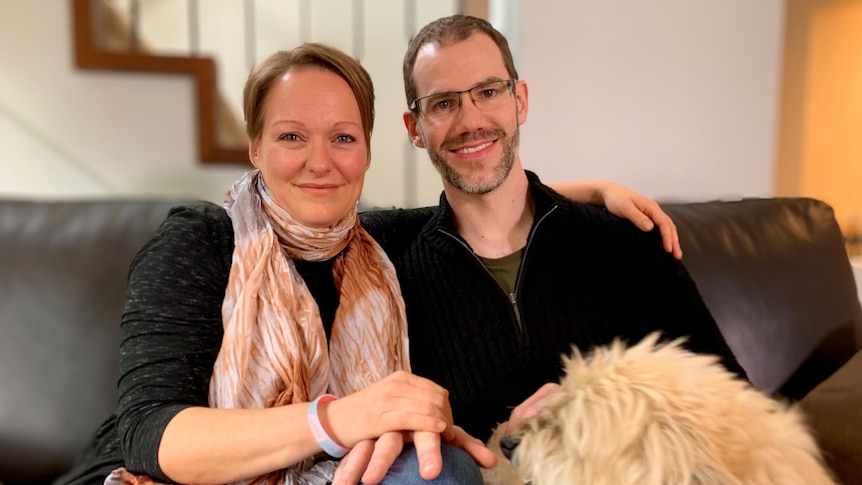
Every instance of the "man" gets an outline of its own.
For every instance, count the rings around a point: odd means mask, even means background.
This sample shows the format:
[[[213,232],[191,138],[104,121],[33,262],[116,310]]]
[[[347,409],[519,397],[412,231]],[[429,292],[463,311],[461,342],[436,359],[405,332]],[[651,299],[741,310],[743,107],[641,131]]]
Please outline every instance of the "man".
[[[396,244],[383,243],[398,272],[407,309],[413,371],[449,389],[455,424],[483,442],[500,422],[512,430],[521,419],[534,413],[534,403],[554,389],[562,371],[560,357],[575,345],[585,351],[621,336],[634,343],[658,328],[669,337],[688,336],[687,347],[695,351],[720,355],[728,368],[744,376],[684,267],[662,249],[658,232],[646,233],[598,208],[571,202],[544,186],[534,174],[525,171],[519,156],[519,128],[528,115],[528,85],[519,79],[505,38],[484,20],[458,15],[437,20],[424,27],[411,41],[404,59],[403,70],[408,109],[403,118],[413,145],[425,149],[443,179],[444,193],[430,220],[417,223],[417,234]],[[378,446],[366,477],[374,477],[401,450],[398,446]],[[419,461],[432,460],[434,447],[416,436]],[[364,220],[373,234],[374,220]]]

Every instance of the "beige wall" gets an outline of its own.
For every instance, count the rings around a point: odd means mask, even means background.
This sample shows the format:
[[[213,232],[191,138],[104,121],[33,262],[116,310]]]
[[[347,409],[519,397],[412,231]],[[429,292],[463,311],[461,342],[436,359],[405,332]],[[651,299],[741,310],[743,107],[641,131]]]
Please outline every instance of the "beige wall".
[[[781,124],[776,172],[776,191],[778,195],[815,197],[832,205],[845,233],[862,231],[862,0],[800,0],[789,3],[785,45]]]
[[[836,211],[836,216],[846,231],[862,231],[862,0],[825,5],[814,12],[809,43],[810,60],[806,75],[809,89],[805,97],[805,112],[801,194],[828,201]]]
[[[548,179],[607,178],[623,182],[656,198],[680,200],[772,196],[785,0],[649,0],[547,0],[523,3],[520,75],[530,86],[530,114],[521,134],[523,163]]]

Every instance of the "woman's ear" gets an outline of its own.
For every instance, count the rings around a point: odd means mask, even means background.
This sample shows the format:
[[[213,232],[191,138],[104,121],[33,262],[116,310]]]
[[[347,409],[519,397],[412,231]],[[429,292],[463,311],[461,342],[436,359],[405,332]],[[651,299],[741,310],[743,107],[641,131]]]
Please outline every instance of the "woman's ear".
[[[418,148],[425,148],[425,145],[420,133],[416,116],[413,111],[406,111],[403,115],[403,120],[412,144]]]
[[[259,168],[258,165],[258,145],[257,141],[250,141],[249,144],[248,151],[249,155],[249,159],[252,164],[255,168]]]

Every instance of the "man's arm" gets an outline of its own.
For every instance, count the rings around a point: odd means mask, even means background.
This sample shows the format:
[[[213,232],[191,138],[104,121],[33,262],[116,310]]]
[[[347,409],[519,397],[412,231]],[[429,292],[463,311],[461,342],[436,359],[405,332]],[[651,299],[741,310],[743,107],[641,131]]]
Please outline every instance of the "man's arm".
[[[662,238],[663,247],[677,259],[683,258],[676,227],[670,217],[662,210],[657,202],[624,186],[606,181],[572,181],[547,185],[562,195],[577,202],[604,206],[614,215],[627,219],[644,231],[648,232],[658,225]],[[362,224],[374,238],[387,252],[394,251],[413,240],[432,215],[435,207],[424,207],[415,209],[377,209],[365,211],[360,214]]]
[[[648,232],[652,230],[654,226],[658,226],[662,237],[664,249],[678,259],[683,257],[675,224],[671,219],[661,208],[658,202],[634,191],[622,185],[607,181],[575,181],[551,183],[546,184],[560,194],[572,200],[592,205],[600,205],[606,207],[614,215],[627,219],[644,231]]]

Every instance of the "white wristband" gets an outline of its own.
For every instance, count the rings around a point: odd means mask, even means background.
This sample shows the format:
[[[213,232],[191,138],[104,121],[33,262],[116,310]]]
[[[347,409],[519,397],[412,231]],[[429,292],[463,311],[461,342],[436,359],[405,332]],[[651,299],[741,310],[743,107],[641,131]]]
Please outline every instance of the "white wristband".
[[[318,404],[336,400],[336,396],[329,394],[323,394],[311,402],[307,415],[308,422],[313,435],[317,441],[322,450],[334,458],[340,458],[347,454],[349,449],[345,448],[334,441],[327,433],[323,427],[318,415]]]

